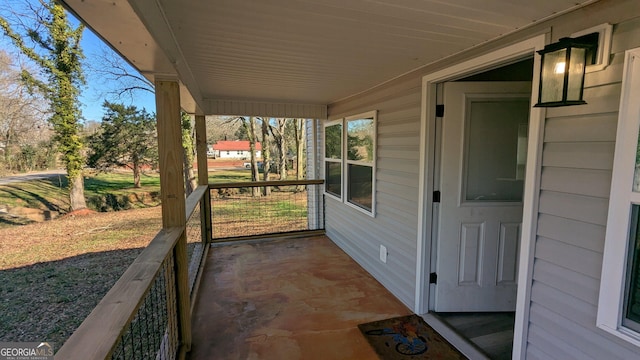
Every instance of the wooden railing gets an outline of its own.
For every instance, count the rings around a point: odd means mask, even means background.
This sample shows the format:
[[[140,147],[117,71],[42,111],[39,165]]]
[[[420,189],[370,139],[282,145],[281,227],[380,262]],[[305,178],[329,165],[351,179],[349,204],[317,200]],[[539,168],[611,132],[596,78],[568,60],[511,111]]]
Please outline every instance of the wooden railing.
[[[175,359],[184,345],[183,327],[180,319],[191,314],[191,304],[195,298],[196,280],[204,262],[210,239],[210,224],[207,220],[210,205],[208,187],[204,185],[197,188],[187,199],[185,216],[187,225],[183,227],[168,228],[161,230],[130,266],[90,314],[56,354],[55,359]],[[177,274],[181,271],[187,271],[188,256],[196,266],[190,266],[191,286],[180,285]],[[194,248],[189,251],[183,242],[188,242]],[[182,289],[188,289],[186,294],[181,294]],[[186,297],[192,301],[180,301]],[[193,231],[196,226],[199,230]]]
[[[215,242],[261,237],[268,237],[276,235],[318,232],[324,232],[324,215],[322,203],[322,188],[323,180],[293,180],[291,181],[265,181],[210,184],[211,194],[211,212],[213,232],[212,237]]]
[[[159,232],[56,354],[55,359],[174,359],[184,357],[186,349],[190,348],[190,318],[197,292],[200,273],[203,267],[212,237],[212,204],[220,200],[220,192],[259,188],[265,191],[269,187],[274,199],[286,192],[305,200],[307,231],[324,229],[323,213],[321,203],[321,190],[322,180],[304,180],[204,185],[200,185],[185,201],[185,227],[165,228]],[[287,232],[288,228],[280,228],[279,233]]]
[[[189,287],[191,295],[191,303],[194,303],[197,290],[197,280],[200,275],[208,250],[207,244],[211,243],[210,196],[207,185],[201,185],[187,198],[186,205],[186,232],[187,248],[189,268]]]

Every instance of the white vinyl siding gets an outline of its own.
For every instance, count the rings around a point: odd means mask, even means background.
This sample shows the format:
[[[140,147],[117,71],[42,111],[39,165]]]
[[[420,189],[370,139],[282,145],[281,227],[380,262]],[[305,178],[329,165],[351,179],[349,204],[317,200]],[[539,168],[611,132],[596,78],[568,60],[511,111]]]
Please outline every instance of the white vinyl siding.
[[[617,119],[621,87],[622,58],[631,39],[627,32],[634,29],[636,46],[640,45],[640,20],[636,19],[624,24],[614,26],[613,53],[611,65],[604,70],[586,74],[584,99],[589,104],[549,109],[545,126],[537,229],[526,355],[527,359],[625,359],[638,358],[638,349],[596,328],[596,317],[602,265],[615,142]]]
[[[638,359],[640,349],[596,327],[596,319],[615,143],[624,51],[640,46],[640,16],[637,1],[600,1],[593,5],[588,16],[580,10],[540,24],[504,39],[423,68],[382,85],[368,92],[328,106],[329,119],[337,119],[374,108],[378,109],[377,170],[377,217],[373,218],[354,212],[345,203],[326,197],[326,230],[329,237],[411,309],[415,305],[417,234],[419,200],[420,136],[421,77],[449,66],[541,33],[551,32],[552,37],[563,36],[606,22],[614,24],[611,60],[605,70],[587,73],[585,80],[587,105],[548,109],[545,123],[540,182],[535,243],[531,246],[532,266],[530,297],[525,310],[524,350],[514,358],[539,359]],[[379,260],[380,244],[388,249],[387,264]]]
[[[637,101],[640,97],[640,47],[628,52],[626,57],[623,82],[623,93],[621,98],[611,193],[608,216],[602,278],[597,319],[600,328],[640,347],[640,338],[638,316],[637,266],[638,208],[640,204],[640,190],[637,185],[638,173],[638,152],[640,121],[640,105]],[[629,300],[634,306],[628,305]]]
[[[415,283],[418,194],[420,108],[420,83],[418,77],[411,82],[410,87],[398,94],[390,93],[393,89],[382,89],[379,93],[363,102],[356,101],[342,106],[330,107],[330,119],[336,119],[366,111],[372,108],[377,108],[377,136],[375,181],[376,217],[372,217],[363,212],[356,211],[348,204],[342,203],[330,196],[325,197],[326,204],[326,231],[328,236],[397,297],[410,308],[414,307]],[[386,264],[379,260],[380,245],[386,246],[388,253]]]

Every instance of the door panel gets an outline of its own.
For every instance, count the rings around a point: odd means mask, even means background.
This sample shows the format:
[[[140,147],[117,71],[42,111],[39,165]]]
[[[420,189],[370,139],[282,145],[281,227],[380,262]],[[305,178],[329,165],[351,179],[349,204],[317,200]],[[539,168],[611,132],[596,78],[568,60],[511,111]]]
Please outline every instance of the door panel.
[[[521,233],[521,223],[502,223],[501,226],[498,253],[498,263],[497,284],[502,285],[515,285],[517,277],[517,261],[519,250],[519,241]]]
[[[484,224],[472,224],[462,224],[461,229],[461,236],[460,257],[458,273],[459,273],[459,285],[479,285],[481,269],[480,270],[481,259],[480,257],[482,252],[484,232]]]
[[[526,161],[527,126],[530,109],[531,82],[454,82],[444,84],[445,113],[442,122],[440,185],[441,197],[436,255],[438,280],[436,287],[434,309],[438,311],[515,311],[517,268],[522,216],[522,197],[524,182],[524,165]]]

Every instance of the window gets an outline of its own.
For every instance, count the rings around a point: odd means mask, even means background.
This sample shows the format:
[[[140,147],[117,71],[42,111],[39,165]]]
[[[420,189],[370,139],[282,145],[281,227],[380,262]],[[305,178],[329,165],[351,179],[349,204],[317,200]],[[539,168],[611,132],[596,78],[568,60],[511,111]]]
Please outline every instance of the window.
[[[640,47],[626,52],[614,161],[604,253],[598,309],[597,322],[598,327],[640,347],[640,140],[640,104],[637,100],[640,96]]]
[[[523,191],[526,160],[528,119],[530,110],[530,103],[528,98],[510,98],[506,99],[476,98],[469,96],[466,103],[468,118],[465,125],[466,130],[464,147],[463,188],[463,198],[465,203],[474,202],[521,202]]]
[[[364,209],[369,212],[373,212],[373,181],[374,183],[373,169],[375,154],[375,118],[374,114],[366,114],[363,116],[358,116],[346,119],[347,129],[347,176],[346,180],[347,188],[347,194],[346,199],[350,203]]]
[[[624,299],[622,319],[622,325],[637,332],[640,332],[640,280],[639,282],[640,271],[640,206],[634,204],[631,211],[632,215],[630,220],[631,224],[630,229],[629,236],[627,268],[627,280],[625,284]]]
[[[338,122],[333,122],[325,125],[325,192],[331,195],[342,199],[342,139],[343,135],[342,126],[342,121]]]
[[[325,124],[325,193],[338,198],[347,204],[371,215],[375,214],[375,187],[376,133],[376,111],[366,113],[334,121]]]

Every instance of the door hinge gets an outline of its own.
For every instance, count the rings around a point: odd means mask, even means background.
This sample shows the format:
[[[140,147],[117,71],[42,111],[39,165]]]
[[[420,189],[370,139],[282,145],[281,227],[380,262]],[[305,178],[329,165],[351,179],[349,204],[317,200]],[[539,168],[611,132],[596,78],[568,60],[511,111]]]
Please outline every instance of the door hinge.
[[[443,117],[444,115],[444,104],[440,104],[442,105],[436,105],[436,117]]]
[[[431,272],[429,278],[429,284],[437,284],[437,273],[433,272]]]
[[[437,190],[433,192],[433,202],[436,203],[440,203],[441,199],[441,192],[438,190]]]

